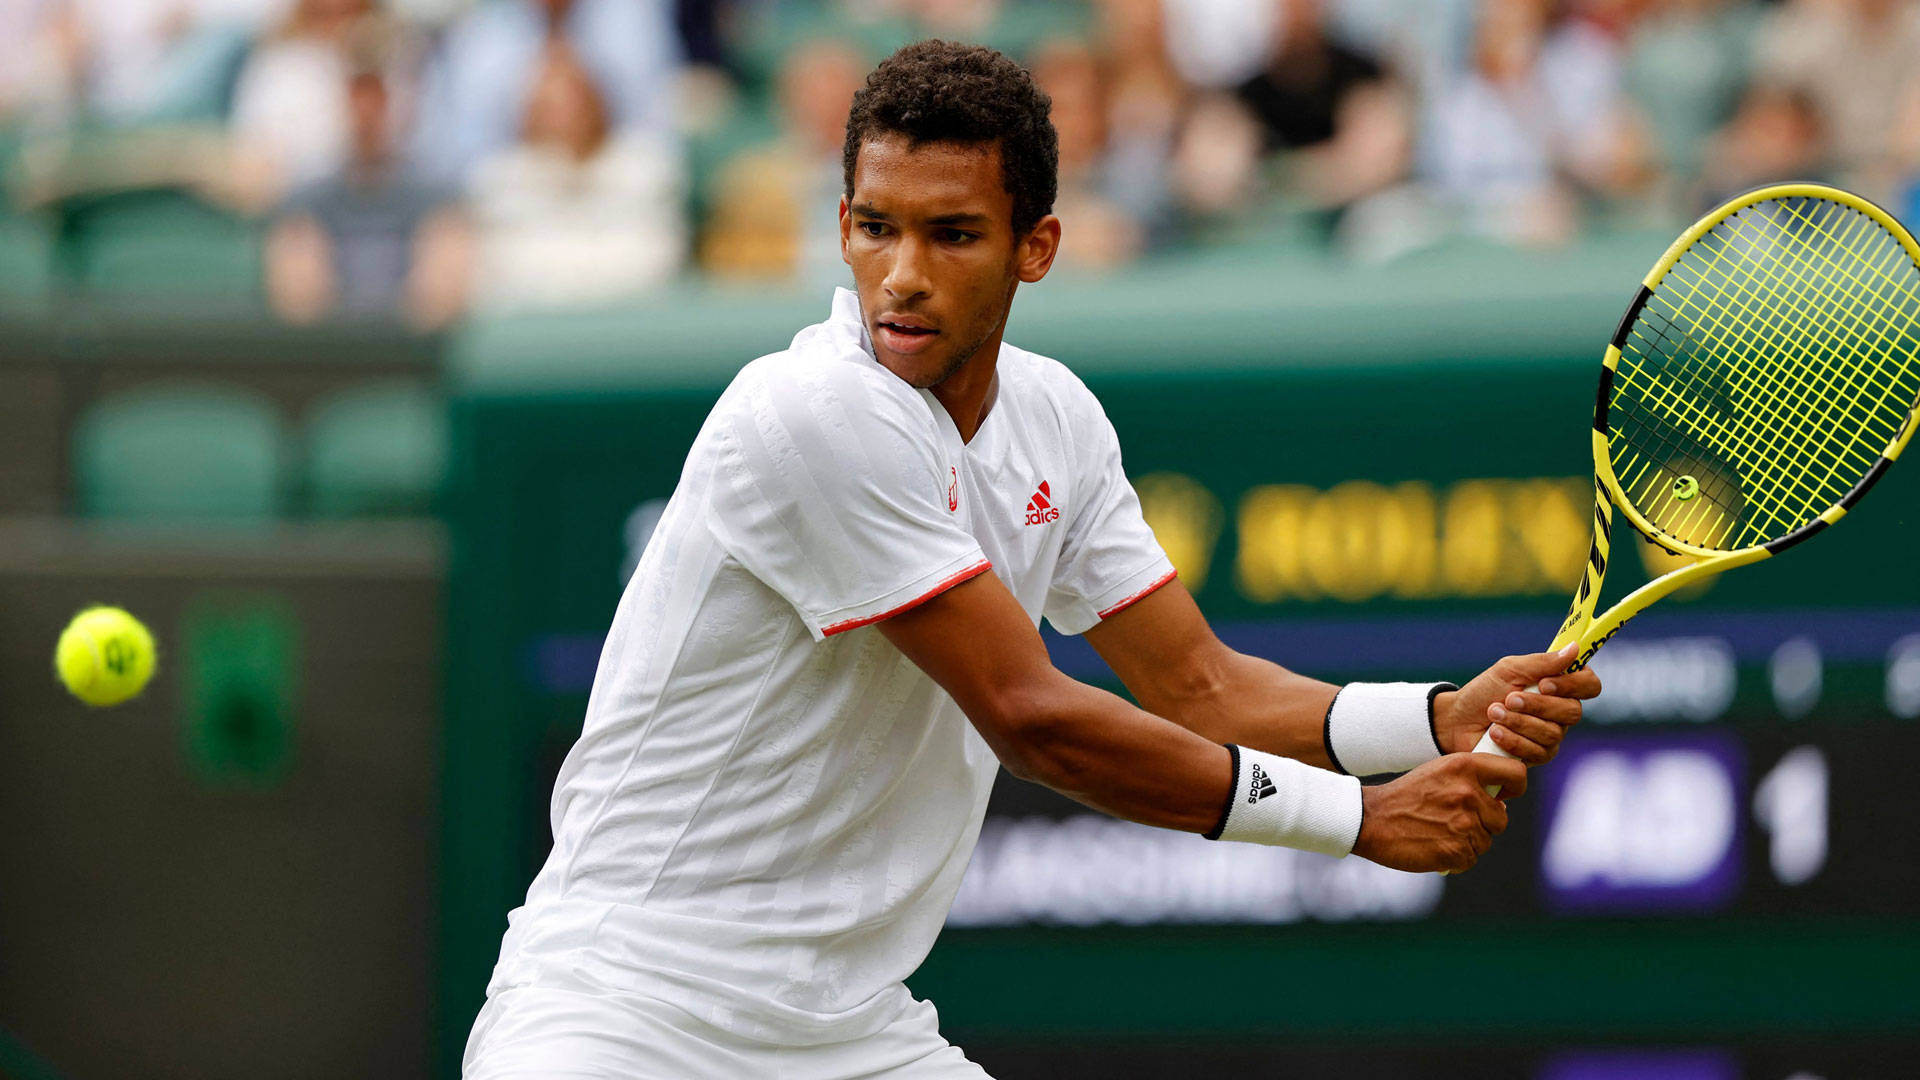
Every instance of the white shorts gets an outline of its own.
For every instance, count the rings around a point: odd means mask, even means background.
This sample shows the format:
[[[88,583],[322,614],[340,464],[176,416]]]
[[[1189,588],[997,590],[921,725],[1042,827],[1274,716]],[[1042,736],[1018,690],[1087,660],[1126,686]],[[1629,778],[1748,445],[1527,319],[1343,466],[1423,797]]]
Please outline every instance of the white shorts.
[[[880,1031],[849,1042],[802,1046],[778,1046],[740,1038],[706,1024],[667,1002],[642,996],[599,994],[524,984],[491,995],[476,1018],[463,1058],[463,1080],[530,1080],[543,1077],[570,1080],[860,1080],[990,1080],[987,1074],[939,1034],[936,1011],[929,1002],[916,1001]]]

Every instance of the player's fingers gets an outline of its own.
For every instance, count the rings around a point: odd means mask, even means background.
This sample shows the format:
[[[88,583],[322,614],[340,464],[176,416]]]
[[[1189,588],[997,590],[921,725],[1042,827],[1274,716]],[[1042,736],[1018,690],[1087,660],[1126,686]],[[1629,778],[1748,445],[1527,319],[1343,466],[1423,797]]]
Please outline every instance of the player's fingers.
[[[1551,678],[1542,680],[1538,688],[1540,693],[1564,698],[1589,699],[1597,697],[1602,689],[1599,677],[1590,667],[1577,672],[1556,675]]]
[[[1490,709],[1489,715],[1498,721],[1501,717],[1493,717],[1494,708],[1506,713],[1528,715],[1564,727],[1573,725],[1579,721],[1583,713],[1581,702],[1573,699],[1514,691]]]
[[[1508,829],[1509,815],[1505,802],[1481,792],[1482,797],[1477,806],[1482,825],[1490,837],[1499,835]]]
[[[1508,733],[1537,744],[1551,755],[1564,739],[1568,725],[1526,714],[1499,709],[1499,717],[1493,727],[1506,729]],[[1527,761],[1529,765],[1538,764],[1542,762]],[[1490,714],[1496,710],[1490,709]]]
[[[1476,781],[1480,787],[1496,786],[1501,789],[1501,798],[1517,797],[1525,793],[1527,782],[1527,772],[1525,764],[1518,760],[1486,754],[1473,754],[1469,756],[1469,767],[1473,770]]]
[[[1570,645],[1556,652],[1515,655],[1503,658],[1499,665],[1506,676],[1518,685],[1531,685],[1549,676],[1559,676],[1572,663],[1576,655],[1576,646]]]
[[[1545,745],[1517,734],[1500,724],[1491,726],[1489,730],[1495,744],[1526,766],[1537,766],[1549,763],[1557,750],[1557,745]],[[1519,793],[1502,788],[1503,795],[1513,795]]]

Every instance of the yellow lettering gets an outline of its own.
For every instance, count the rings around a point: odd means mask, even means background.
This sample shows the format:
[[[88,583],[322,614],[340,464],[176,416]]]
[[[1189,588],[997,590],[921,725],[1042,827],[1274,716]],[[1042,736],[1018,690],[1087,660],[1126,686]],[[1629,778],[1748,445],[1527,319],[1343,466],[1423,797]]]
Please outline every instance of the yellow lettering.
[[[1396,485],[1391,491],[1381,535],[1383,561],[1392,594],[1405,598],[1431,597],[1436,590],[1438,544],[1436,534],[1436,503],[1432,487],[1424,482],[1408,481]]]
[[[1448,492],[1441,520],[1441,566],[1446,590],[1455,596],[1486,596],[1509,592],[1514,573],[1505,560],[1501,481],[1471,480],[1455,484]]]
[[[1239,545],[1235,565],[1237,583],[1244,596],[1257,603],[1275,603],[1287,598],[1312,598],[1306,590],[1300,538],[1307,509],[1319,495],[1315,489],[1302,485],[1267,485],[1250,489],[1240,501],[1237,524]]]
[[[1256,603],[1331,599],[1355,604],[1383,596],[1412,599],[1522,595],[1570,590],[1577,584],[1587,549],[1591,504],[1588,489],[1578,480],[1554,478],[1514,480],[1488,478],[1461,480],[1440,491],[1423,481],[1405,481],[1389,486],[1367,480],[1345,481],[1324,492],[1304,485],[1265,485],[1248,490],[1238,506],[1235,580],[1243,596]],[[1168,526],[1167,550],[1212,549],[1212,535],[1191,523],[1208,521],[1196,492],[1172,486],[1153,488],[1155,506],[1165,503],[1167,519],[1188,524]],[[1156,509],[1153,524],[1159,534],[1162,512]]]

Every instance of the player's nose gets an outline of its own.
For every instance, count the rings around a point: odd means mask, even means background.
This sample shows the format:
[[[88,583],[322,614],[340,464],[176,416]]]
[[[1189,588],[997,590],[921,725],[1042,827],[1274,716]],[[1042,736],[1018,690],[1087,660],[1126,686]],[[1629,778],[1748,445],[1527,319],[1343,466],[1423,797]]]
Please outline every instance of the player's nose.
[[[882,284],[887,293],[895,299],[906,299],[926,294],[930,290],[925,261],[927,256],[926,245],[918,239],[910,236],[893,245],[890,265]]]

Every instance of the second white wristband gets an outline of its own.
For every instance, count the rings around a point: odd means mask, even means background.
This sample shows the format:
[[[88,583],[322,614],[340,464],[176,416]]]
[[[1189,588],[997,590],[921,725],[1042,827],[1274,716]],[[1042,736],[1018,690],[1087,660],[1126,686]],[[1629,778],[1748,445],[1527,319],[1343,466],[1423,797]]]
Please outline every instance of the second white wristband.
[[[1440,692],[1458,690],[1452,683],[1349,683],[1337,693],[1326,715],[1324,736],[1328,755],[1337,769],[1356,777],[1408,771],[1442,755],[1433,721],[1433,702]]]

